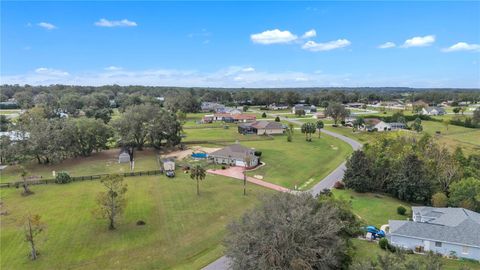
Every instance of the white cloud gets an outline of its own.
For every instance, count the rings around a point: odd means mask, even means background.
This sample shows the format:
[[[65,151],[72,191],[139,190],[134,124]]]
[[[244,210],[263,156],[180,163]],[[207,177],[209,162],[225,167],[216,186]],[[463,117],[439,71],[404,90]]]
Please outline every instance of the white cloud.
[[[37,24],[38,26],[48,30],[52,30],[57,28],[56,26],[50,23],[46,22],[41,22]]]
[[[108,20],[104,18],[103,18],[93,24],[97,25],[95,26],[104,27],[133,27],[137,26],[137,23],[133,21],[130,21],[126,19],[120,20]]]
[[[268,30],[261,33],[253,34],[249,37],[251,38],[252,42],[266,45],[269,44],[273,44],[288,43],[293,41],[297,39],[298,37],[290,32],[286,30],[282,31],[278,29],[273,29],[275,30]]]
[[[393,48],[397,45],[396,44],[392,42],[387,42],[385,43],[384,43],[378,46],[378,48],[382,49]]]
[[[253,72],[256,70],[252,67],[246,67],[242,69],[242,72]]]
[[[465,42],[459,42],[447,48],[441,50],[444,52],[448,52],[465,51],[480,51],[480,44],[469,44]]]
[[[436,39],[434,35],[426,35],[428,36],[419,37],[421,36],[410,38],[412,39],[407,39],[404,43],[402,47],[406,48],[413,47],[423,47],[432,45],[435,41],[435,39]]]
[[[301,37],[304,38],[311,38],[316,37],[317,34],[315,29],[312,29],[304,33],[305,34]]]
[[[111,71],[116,71],[124,69],[121,67],[113,66],[109,66],[105,68],[104,69],[104,70]]]
[[[42,67],[35,69],[35,73],[42,75],[57,77],[68,76],[69,74],[68,72],[60,70],[48,68]]]
[[[338,39],[338,40],[326,42],[327,43],[317,43],[313,41],[309,41],[305,43],[302,47],[302,49],[311,51],[315,52],[320,51],[327,51],[341,48],[349,46],[351,43],[349,40],[345,39]]]

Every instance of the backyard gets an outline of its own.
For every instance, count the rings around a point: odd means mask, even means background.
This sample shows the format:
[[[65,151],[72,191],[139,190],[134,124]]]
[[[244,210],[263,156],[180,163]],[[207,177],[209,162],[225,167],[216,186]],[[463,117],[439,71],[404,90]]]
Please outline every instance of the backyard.
[[[221,244],[227,223],[258,203],[257,198],[271,192],[254,185],[248,185],[248,195],[244,197],[241,181],[209,175],[200,185],[201,196],[196,196],[195,183],[187,174],[179,173],[175,179],[168,179],[164,176],[125,178],[128,185],[127,196],[128,200],[124,217],[120,219],[116,231],[108,231],[106,221],[97,219],[91,213],[95,206],[96,194],[103,189],[99,181],[80,182],[63,185],[42,185],[31,187],[35,194],[28,197],[22,197],[18,189],[1,189],[2,211],[7,211],[7,215],[1,217],[1,269],[119,269],[199,269],[222,255],[223,248]],[[39,214],[46,225],[46,229],[39,237],[38,246],[40,257],[36,262],[28,259],[29,248],[25,242],[21,221],[27,213]],[[145,226],[136,226],[138,219],[146,222]]]

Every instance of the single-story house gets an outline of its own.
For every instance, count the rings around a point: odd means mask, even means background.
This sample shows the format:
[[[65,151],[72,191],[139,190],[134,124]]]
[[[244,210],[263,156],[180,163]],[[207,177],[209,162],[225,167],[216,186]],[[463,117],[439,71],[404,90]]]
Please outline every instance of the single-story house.
[[[209,159],[218,164],[224,164],[232,166],[239,166],[246,167],[246,160],[247,156],[250,160],[248,165],[247,163],[247,167],[253,167],[257,166],[259,162],[259,158],[255,154],[255,149],[248,148],[239,144],[234,144],[225,147],[219,150],[213,152],[208,155]]]
[[[326,118],[325,112],[323,111],[319,111],[321,112],[316,112],[314,116],[315,116],[316,119],[322,119]]]
[[[365,118],[364,121],[364,129],[368,131],[381,131],[379,132],[387,131],[391,130],[391,126],[387,123],[377,118]]]
[[[454,256],[476,260],[480,260],[480,214],[463,208],[446,208],[424,207],[412,207],[413,221],[390,220],[387,234],[387,238],[392,245],[406,249],[420,251],[430,251],[447,256]]]
[[[255,121],[255,122],[240,124],[238,126],[238,132],[245,135],[246,134],[269,135],[279,134],[283,134],[285,130],[283,125],[279,122],[271,121]]]
[[[306,113],[312,113],[317,112],[317,110],[316,106],[312,105],[302,104],[296,104],[296,105],[292,107],[292,113],[296,114],[296,111],[301,110],[302,110]]]
[[[239,113],[241,114],[221,113],[215,113],[213,116],[213,120],[211,121],[223,121],[232,123],[233,122],[245,122],[254,121],[256,120],[256,116],[253,114],[247,114]]]
[[[288,109],[288,105],[282,104],[276,104],[275,103],[268,105],[267,109],[268,108],[270,110],[284,110]]]
[[[348,126],[353,127],[354,124],[357,119],[356,117],[348,117],[344,119],[345,123],[345,126]]]
[[[212,123],[214,120],[214,115],[212,114],[208,115],[205,115],[202,119],[202,123]]]
[[[365,104],[366,103],[361,103],[355,102],[357,103],[348,103],[347,102],[346,107],[355,108],[362,108]]]
[[[213,102],[202,102],[201,105],[201,111],[204,112],[217,112],[224,111],[225,107],[223,104],[221,104]]]
[[[118,156],[118,163],[130,163],[132,159],[131,160],[131,155],[129,149],[126,147],[122,147]]]
[[[390,125],[391,130],[393,130],[406,129],[407,127],[408,126],[404,123],[396,122],[392,122],[387,124]]]
[[[425,115],[442,115],[446,114],[444,108],[438,107],[425,107],[427,108],[422,108],[422,114]]]

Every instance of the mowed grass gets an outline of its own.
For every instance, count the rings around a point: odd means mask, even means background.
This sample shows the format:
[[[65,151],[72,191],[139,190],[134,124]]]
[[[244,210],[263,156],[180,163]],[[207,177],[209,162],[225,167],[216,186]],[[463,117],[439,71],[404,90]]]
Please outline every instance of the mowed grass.
[[[292,142],[287,142],[286,135],[275,136],[274,141],[266,141],[244,142],[243,144],[262,152],[261,160],[267,164],[253,171],[249,172],[249,176],[260,175],[264,176],[263,180],[283,186],[291,189],[298,188],[304,190],[313,186],[326,176],[345,160],[345,158],[353,151],[349,145],[338,139],[325,135],[318,138],[317,134],[313,135],[313,142],[306,142],[304,135],[299,130],[295,130]]]
[[[216,176],[208,175],[200,185],[201,195],[197,197],[195,183],[188,175],[178,172],[176,179],[168,179],[163,176],[125,178],[128,185],[127,197],[128,201],[124,216],[118,220],[118,228],[114,231],[109,231],[105,220],[95,218],[91,212],[96,206],[95,199],[98,192],[103,190],[99,181],[78,182],[64,185],[50,185],[32,186],[35,195],[22,197],[19,189],[0,189],[2,200],[2,210],[9,214],[1,217],[0,251],[1,269],[199,269],[222,255],[223,249],[221,243],[226,231],[225,225],[258,203],[258,198],[272,192],[253,185],[248,185],[247,196],[243,196],[242,181]],[[46,230],[38,237],[37,244],[40,256],[36,262],[28,259],[29,246],[25,243],[21,222],[26,213],[39,214],[46,225]],[[136,226],[138,219],[146,222],[146,226]]]
[[[475,129],[452,125],[448,125],[448,129],[445,124],[441,122],[427,121],[422,121],[422,125],[425,132],[437,138],[440,144],[444,145],[450,149],[450,150],[454,150],[458,146],[462,148],[466,154],[471,154],[480,152],[480,129]],[[438,131],[441,133],[439,134],[435,133]]]
[[[336,197],[344,199],[350,202],[354,213],[366,224],[375,226],[379,229],[383,224],[387,224],[389,220],[405,220],[410,216],[411,210],[411,205],[386,195],[370,193],[360,193],[350,190],[344,190],[332,189],[333,192]],[[404,206],[407,210],[406,215],[402,216],[397,213],[397,206]]]
[[[19,109],[3,109],[1,110],[0,111],[0,115],[7,115],[21,113],[21,110]]]
[[[207,126],[204,128],[194,128],[184,129],[183,134],[186,136],[181,140],[184,142],[206,141],[217,142],[230,141],[234,142],[238,140],[239,141],[254,140],[268,140],[269,138],[265,136],[259,136],[251,134],[249,135],[243,135],[238,133],[238,129],[237,125],[228,125],[227,124],[228,128],[218,127],[212,126],[211,128]]]
[[[34,161],[26,165],[26,168],[29,173],[29,176],[46,179],[53,178],[52,171],[66,171],[72,176],[77,176],[92,175],[108,173],[121,173],[130,172],[130,163],[118,163],[118,159],[119,149],[112,149],[103,152],[95,153],[88,157],[81,157],[65,160],[65,161],[49,165],[42,165]],[[150,149],[146,149],[142,151],[134,151],[135,163],[135,171],[158,170],[159,168],[157,161],[156,153]],[[21,168],[18,166],[12,165],[1,171],[0,182],[12,182],[21,180]]]

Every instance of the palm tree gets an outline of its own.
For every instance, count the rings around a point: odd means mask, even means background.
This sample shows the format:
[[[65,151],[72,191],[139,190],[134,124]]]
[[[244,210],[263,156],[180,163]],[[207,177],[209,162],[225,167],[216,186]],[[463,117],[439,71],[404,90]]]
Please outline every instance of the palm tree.
[[[324,124],[323,121],[320,120],[316,122],[316,129],[317,127],[319,134],[318,132],[319,139],[321,135],[321,129],[324,128]]]
[[[302,125],[301,128],[302,133],[305,133],[306,139],[306,141],[311,141],[311,134],[315,133],[316,129],[316,127],[314,123],[307,122]]]
[[[200,195],[199,190],[199,182],[200,180],[204,180],[206,176],[206,172],[204,168],[199,165],[195,165],[197,166],[191,168],[190,173],[190,178],[197,181],[197,195]]]

